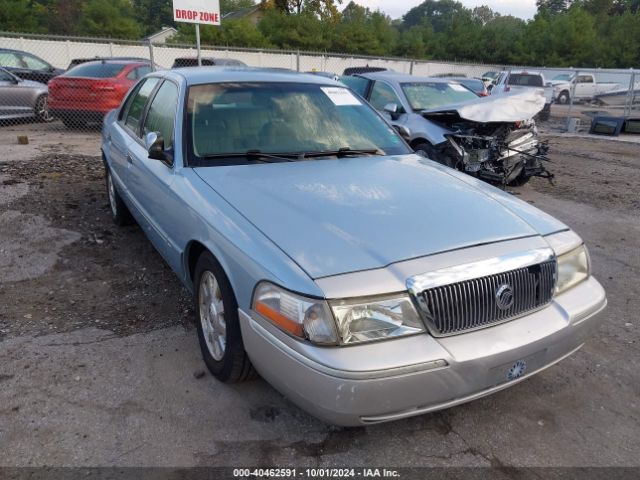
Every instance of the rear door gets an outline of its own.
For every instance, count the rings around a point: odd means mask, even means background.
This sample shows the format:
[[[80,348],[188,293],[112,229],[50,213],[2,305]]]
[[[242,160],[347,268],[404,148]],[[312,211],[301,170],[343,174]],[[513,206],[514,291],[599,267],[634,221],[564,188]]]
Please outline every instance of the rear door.
[[[170,80],[164,80],[155,93],[145,113],[139,137],[132,141],[129,148],[131,159],[128,182],[133,200],[144,218],[149,230],[147,233],[167,262],[177,272],[180,268],[180,251],[176,238],[184,219],[184,208],[181,200],[171,189],[174,179],[174,166],[172,161],[165,162],[149,158],[145,143],[146,135],[153,132],[164,138],[164,150],[172,156],[174,149],[174,132],[179,94],[179,87]]]

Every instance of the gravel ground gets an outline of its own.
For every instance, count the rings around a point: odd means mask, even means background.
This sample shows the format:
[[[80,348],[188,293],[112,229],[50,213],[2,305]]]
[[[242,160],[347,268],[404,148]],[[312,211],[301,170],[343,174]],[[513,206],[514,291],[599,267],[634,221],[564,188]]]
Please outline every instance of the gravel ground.
[[[0,128],[0,143],[13,143],[17,133],[27,131],[34,142],[23,150],[12,145],[0,166],[0,453],[0,466],[192,466],[196,465],[425,466],[640,466],[640,357],[639,353],[640,269],[640,149],[637,144],[550,136],[555,186],[539,178],[513,193],[564,220],[584,237],[591,250],[595,273],[606,288],[610,302],[598,334],[578,354],[527,381],[496,395],[445,411],[379,426],[346,430],[327,426],[297,409],[261,379],[238,386],[224,386],[205,374],[196,342],[191,299],[137,226],[117,228],[110,221],[101,160],[97,157],[98,133],[71,132],[71,145],[64,144],[60,125],[28,125]]]

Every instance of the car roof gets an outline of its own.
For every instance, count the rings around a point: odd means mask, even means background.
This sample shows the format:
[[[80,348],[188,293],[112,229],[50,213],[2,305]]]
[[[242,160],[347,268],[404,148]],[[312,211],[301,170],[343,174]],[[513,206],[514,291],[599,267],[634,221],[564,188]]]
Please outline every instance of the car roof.
[[[380,72],[365,73],[354,75],[373,80],[384,80],[397,83],[418,83],[422,82],[439,83],[449,83],[453,80],[446,78],[439,78],[415,76],[408,74],[404,74],[396,72],[386,71]]]
[[[207,66],[196,68],[181,68],[169,70],[165,70],[155,73],[168,77],[175,75],[181,77],[186,81],[187,85],[194,85],[210,83],[235,82],[267,82],[284,83],[288,82],[293,83],[304,83],[344,87],[343,84],[322,76],[296,72],[292,70],[226,66]]]

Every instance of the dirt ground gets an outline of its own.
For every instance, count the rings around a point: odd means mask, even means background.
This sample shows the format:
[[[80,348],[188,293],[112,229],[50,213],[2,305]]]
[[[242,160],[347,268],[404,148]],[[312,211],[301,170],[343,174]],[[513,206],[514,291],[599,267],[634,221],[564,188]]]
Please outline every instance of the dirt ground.
[[[390,424],[356,429],[341,429],[325,425],[295,407],[260,379],[238,386],[225,386],[205,374],[196,341],[192,300],[137,226],[118,228],[110,220],[99,148],[99,132],[69,132],[56,123],[44,126],[31,124],[0,128],[0,144],[5,152],[0,161],[0,454],[0,466],[192,466],[196,465],[427,466],[640,466],[640,320],[640,144],[549,135],[555,186],[540,178],[512,193],[560,218],[581,234],[590,248],[595,274],[607,290],[610,303],[598,334],[578,354],[527,381],[491,397],[441,412]],[[16,146],[15,136],[26,132],[32,140],[29,146]]]

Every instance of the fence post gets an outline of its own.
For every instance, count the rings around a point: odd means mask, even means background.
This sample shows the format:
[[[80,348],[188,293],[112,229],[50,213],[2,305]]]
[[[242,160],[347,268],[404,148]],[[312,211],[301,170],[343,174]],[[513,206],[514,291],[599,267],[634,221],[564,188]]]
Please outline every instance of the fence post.
[[[580,72],[579,70],[574,72],[576,73],[575,74],[572,81],[572,85],[571,89],[570,98],[569,108],[566,119],[566,125],[567,131],[569,127],[569,123],[571,120],[571,116],[573,108],[573,104],[577,83]]]
[[[635,71],[631,68],[631,73],[629,87],[625,104],[624,116],[627,117],[631,115],[632,111],[634,98],[635,78]]]
[[[113,48],[113,44],[111,41],[109,44],[109,48],[110,56],[113,57],[114,55]]]
[[[412,75],[413,75],[414,65],[414,60],[412,60],[410,61],[409,70],[409,74]]]
[[[68,66],[71,62],[71,44],[70,40],[66,40],[65,44],[66,46],[67,61],[66,63]]]
[[[297,50],[296,55],[296,71],[299,72],[300,72],[300,52],[301,51]]]
[[[152,70],[155,70],[154,54],[154,50],[153,45],[151,40],[148,40],[149,55],[150,59],[151,67]]]

